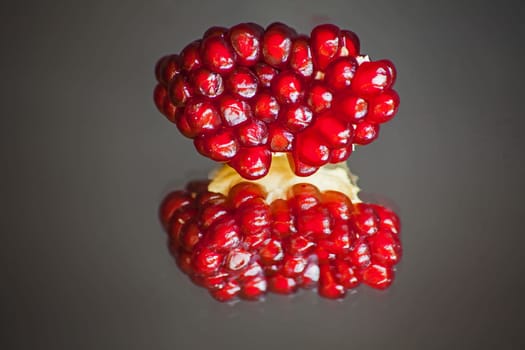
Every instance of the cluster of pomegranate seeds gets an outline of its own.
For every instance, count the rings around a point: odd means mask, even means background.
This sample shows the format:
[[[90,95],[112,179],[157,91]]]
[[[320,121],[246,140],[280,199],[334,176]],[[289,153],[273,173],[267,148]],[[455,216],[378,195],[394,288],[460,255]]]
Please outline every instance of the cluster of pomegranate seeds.
[[[319,25],[313,29],[309,36],[301,35],[283,23],[271,23],[266,29],[254,23],[242,23],[230,28],[214,27],[207,30],[202,38],[187,45],[180,53],[166,56],[158,61],[155,72],[158,83],[154,92],[154,99],[158,108],[170,121],[174,122],[183,135],[194,140],[195,148],[202,154],[216,161],[229,163],[243,178],[254,180],[264,177],[270,167],[273,153],[285,152],[296,175],[309,176],[325,164],[343,162],[351,155],[354,145],[367,145],[378,137],[379,125],[393,119],[399,104],[399,97],[392,87],[396,77],[394,65],[388,60],[369,61],[368,56],[361,56],[359,38],[352,32],[330,24]]]
[[[241,182],[232,187],[227,196],[207,191],[207,182],[191,182],[184,190],[170,193],[163,202],[160,209],[160,216],[169,237],[169,247],[179,266],[197,285],[207,288],[212,296],[221,302],[239,298],[256,301],[268,292],[291,294],[300,288],[309,289],[316,288],[320,296],[335,299],[344,297],[347,291],[363,283],[377,289],[385,289],[392,283],[395,265],[401,258],[400,223],[396,214],[389,209],[375,204],[353,203],[345,194],[335,191],[320,192],[315,186],[305,183],[296,184],[289,188],[286,199],[276,199],[269,204],[265,199],[267,195],[260,185],[252,182]]]

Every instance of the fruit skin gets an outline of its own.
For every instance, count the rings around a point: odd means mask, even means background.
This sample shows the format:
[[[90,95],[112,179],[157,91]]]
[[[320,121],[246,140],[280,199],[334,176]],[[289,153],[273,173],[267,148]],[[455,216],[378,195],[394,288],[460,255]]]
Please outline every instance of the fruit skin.
[[[394,267],[401,260],[400,223],[399,217],[390,209],[377,204],[363,203],[354,203],[343,193],[329,190],[321,192],[313,185],[306,183],[295,184],[288,189],[286,197],[277,199],[270,203],[266,202],[267,192],[259,185],[252,182],[241,182],[232,187],[226,196],[207,191],[207,181],[193,181],[187,185],[185,190],[179,190],[169,193],[161,204],[159,216],[168,234],[168,246],[181,270],[196,284],[209,290],[211,296],[222,303],[240,298],[246,300],[261,300],[266,293],[292,294],[301,289],[317,289],[319,296],[330,299],[341,299],[351,290],[362,284],[378,289],[386,289],[393,283]]]
[[[310,36],[300,35],[292,28],[282,23],[272,23],[265,28],[253,23],[241,23],[230,28],[210,27],[201,39],[191,42],[178,54],[171,54],[161,57],[155,67],[156,84],[153,96],[156,107],[185,136],[194,140],[194,144],[199,153],[215,161],[227,163],[247,179],[253,180],[262,178],[270,164],[271,155],[277,152],[285,152],[296,175],[305,177],[311,175],[327,163],[345,162],[351,155],[355,145],[366,146],[378,138],[380,125],[394,119],[399,107],[399,96],[393,88],[397,73],[393,63],[386,59],[371,61],[360,53],[360,43],[356,34],[331,24],[322,24],[312,29]],[[327,114],[340,121],[325,122]],[[262,166],[255,166],[256,160],[263,162]]]

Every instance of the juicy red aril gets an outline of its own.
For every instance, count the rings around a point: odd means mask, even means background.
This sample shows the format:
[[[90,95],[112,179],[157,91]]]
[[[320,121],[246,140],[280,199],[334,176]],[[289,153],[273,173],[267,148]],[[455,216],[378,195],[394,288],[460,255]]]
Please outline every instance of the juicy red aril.
[[[168,96],[167,88],[161,84],[159,84],[155,87],[154,94],[154,101],[157,108],[162,114],[166,116],[168,120],[172,122],[176,122],[177,110],[177,106],[173,105]]]
[[[192,266],[195,271],[199,274],[206,275],[210,275],[217,271],[222,263],[223,255],[212,250],[207,248],[204,248],[194,252],[192,256]]]
[[[231,71],[234,67],[235,61],[235,54],[227,42],[221,36],[213,36],[203,39],[201,46],[201,55],[203,63],[211,70],[218,73]]]
[[[263,198],[252,198],[241,205],[237,211],[237,220],[244,235],[251,235],[260,233],[260,232],[269,230],[270,226],[270,211],[269,207],[265,202]]]
[[[227,85],[229,92],[239,97],[244,98],[251,98],[256,95],[258,83],[257,78],[248,68],[243,67],[239,67],[230,74],[227,81]]]
[[[291,68],[301,75],[306,78],[312,76],[313,72],[313,65],[311,51],[308,38],[309,37],[301,36],[293,40],[291,50],[289,63]]]
[[[369,206],[371,206],[377,215],[379,219],[380,229],[388,231],[397,234],[400,232],[401,228],[400,220],[396,213],[392,210],[386,207],[375,204]]]
[[[288,256],[284,259],[282,269],[284,275],[287,276],[291,277],[295,277],[299,275],[303,272],[306,267],[307,263],[306,259],[303,257],[298,257]]]
[[[180,240],[182,246],[186,251],[191,252],[195,246],[203,236],[198,224],[194,221],[191,221],[186,223],[184,228],[182,228],[183,231],[181,235]]]
[[[255,117],[264,122],[270,123],[276,120],[279,114],[280,107],[278,103],[276,98],[268,91],[263,91],[265,92],[260,92],[253,98],[252,102],[252,106],[253,112]]]
[[[354,57],[360,55],[360,42],[358,36],[354,32],[347,30],[341,30],[340,35],[340,46],[338,52],[339,56],[350,56]]]
[[[384,266],[391,266],[398,263],[401,257],[401,247],[396,236],[395,238],[392,233],[387,231],[379,231],[368,239],[370,250],[373,261],[378,263]]]
[[[364,240],[359,240],[354,243],[349,254],[349,258],[353,266],[355,266],[358,268],[364,268],[370,265],[371,259],[370,251],[368,246]]]
[[[287,26],[281,23],[272,23],[266,30],[263,36],[262,54],[265,62],[268,64],[278,68],[288,61],[292,45],[292,39],[295,35],[294,30]]]
[[[331,217],[337,220],[345,221],[349,219],[352,209],[352,204],[350,200],[347,196],[340,192],[336,191],[325,191],[322,195],[322,204],[327,208],[330,213]]]
[[[396,113],[399,106],[399,97],[397,93],[393,90],[387,90],[381,94],[373,97],[372,98],[369,103],[370,105],[370,109],[367,116],[367,120],[373,123],[384,123],[389,121],[393,118]]]
[[[336,117],[330,112],[325,112],[317,117],[311,128],[325,141],[330,148],[338,148],[350,145],[353,134],[347,123]]]
[[[203,35],[203,38],[206,38],[214,36],[218,36],[220,37],[225,35],[228,31],[228,29],[224,27],[217,26],[213,26],[206,30]]]
[[[218,289],[210,291],[211,295],[217,300],[223,302],[229,301],[236,297],[240,290],[241,289],[239,285],[236,281],[228,281],[224,286]]]
[[[261,38],[264,30],[255,24],[246,23],[242,23],[231,28],[229,32],[229,38],[231,46],[237,55],[237,62],[242,65],[246,66],[250,66],[256,63],[259,59],[261,48]]]
[[[309,165],[318,167],[323,165],[327,163],[329,159],[330,154],[330,150],[327,144],[322,140],[313,132],[305,132],[298,134],[294,141],[294,149],[296,153],[299,160]]]
[[[293,106],[288,106],[281,111],[279,118],[281,123],[289,130],[295,133],[307,127],[311,123],[313,118],[313,114],[311,110],[307,106],[301,105],[291,105]]]
[[[204,229],[206,229],[212,225],[216,220],[229,213],[225,204],[220,202],[218,203],[211,202],[205,204],[201,206],[200,211],[200,226]]]
[[[349,156],[350,156],[352,152],[352,148],[350,144],[349,146],[331,150],[330,155],[329,162],[332,163],[339,163],[347,160]]]
[[[183,69],[188,72],[193,70],[199,68],[202,64],[200,53],[200,49],[201,41],[199,40],[191,43],[184,48],[180,54],[181,58],[182,64]]]
[[[223,251],[227,251],[238,246],[240,242],[240,228],[236,224],[233,218],[227,217],[229,216],[225,216],[215,222],[208,230],[207,243],[212,247],[217,250]]]
[[[335,60],[326,68],[325,75],[325,81],[327,85],[331,88],[335,90],[342,89],[351,85],[354,76],[357,68],[357,63],[354,58],[348,57],[340,57]]]
[[[355,205],[355,209],[351,216],[351,220],[357,233],[364,236],[368,235],[372,235],[378,231],[379,225],[379,219],[373,208],[363,203],[359,203]]]
[[[245,282],[242,288],[241,295],[242,298],[248,300],[256,300],[260,298],[266,292],[267,288],[267,281],[265,277],[261,276],[255,276]]]
[[[276,235],[280,238],[288,237],[291,234],[296,232],[295,226],[293,224],[294,218],[291,212],[287,201],[283,199],[277,199],[271,203],[272,233]]]
[[[342,298],[346,294],[346,290],[344,286],[338,282],[335,276],[334,272],[329,265],[321,265],[320,268],[319,285],[318,290],[320,295],[327,298],[334,299]]]
[[[244,122],[250,118],[252,114],[251,109],[248,103],[244,101],[240,100],[228,95],[221,97],[219,104],[220,112],[223,121],[227,126],[231,127],[235,126]]]
[[[367,122],[368,121],[364,121],[356,125],[354,132],[354,143],[360,145],[366,145],[372,142],[379,137],[379,125]]]
[[[288,152],[292,150],[292,147],[294,138],[294,134],[279,124],[274,123],[269,125],[269,144],[271,152]]]
[[[241,182],[232,187],[229,192],[228,197],[229,205],[234,208],[238,208],[244,203],[253,199],[258,198],[264,199],[266,197],[266,193],[260,185],[250,182]]]
[[[259,251],[259,255],[262,263],[266,265],[273,265],[283,260],[284,256],[283,249],[280,241],[275,239],[268,241],[268,243]]]
[[[155,67],[155,74],[158,82],[166,86],[170,83],[177,74],[179,74],[182,68],[180,56],[178,55],[166,55],[160,59],[157,63]]]
[[[254,67],[254,71],[260,83],[263,87],[270,87],[272,82],[274,78],[278,73],[278,70],[267,64],[263,63],[259,63]]]
[[[299,234],[306,236],[312,235],[321,239],[326,237],[332,233],[330,228],[331,222],[327,209],[321,206],[316,206],[300,213],[297,217],[297,230]]]
[[[352,89],[357,92],[370,95],[380,93],[390,87],[393,83],[395,76],[393,65],[389,60],[382,60],[381,61],[367,62],[363,62],[359,67],[352,81]]]
[[[201,68],[194,71],[190,76],[190,81],[193,87],[193,91],[203,96],[212,98],[220,95],[224,91],[224,87],[222,77],[220,74],[212,72],[205,68]]]
[[[245,146],[256,146],[266,144],[268,137],[268,130],[266,124],[261,121],[254,119],[252,119],[247,122],[240,125],[236,127],[238,138],[241,144]]]
[[[359,280],[354,270],[350,265],[343,261],[336,261],[335,264],[339,282],[341,283],[344,288],[349,289],[354,288],[359,285]]]
[[[169,86],[168,90],[169,96],[171,100],[174,105],[179,107],[183,107],[192,96],[192,90],[191,86],[188,81],[187,77],[183,74],[178,74],[174,79]]]
[[[202,154],[216,161],[227,161],[232,159],[237,153],[239,148],[239,144],[232,129],[223,128],[212,134],[202,136],[194,139],[196,149]]]
[[[187,192],[178,190],[180,191],[174,191],[167,195],[160,206],[160,210],[159,215],[162,223],[166,228],[168,225],[171,221],[175,213],[180,209],[190,204],[191,202],[191,197]]]
[[[206,133],[211,132],[219,128],[221,124],[221,120],[220,116],[218,112],[215,108],[213,104],[203,99],[194,98],[186,105],[185,110],[185,115],[187,119],[189,125],[197,134],[202,133]]]
[[[263,177],[268,173],[271,163],[271,153],[265,146],[258,146],[257,147],[241,148],[235,157],[230,161],[229,165],[233,167],[241,176],[247,179],[257,179]]]
[[[348,91],[344,91],[344,93],[339,94],[335,97],[334,101],[335,107],[336,112],[341,116],[341,118],[355,124],[360,122],[367,115],[368,107],[368,103],[364,99],[354,95]]]
[[[335,56],[336,56],[339,49],[340,31],[337,26],[328,24],[318,26],[313,29],[310,36],[314,64],[318,70],[324,70]]]
[[[228,269],[232,271],[236,271],[240,270],[244,268],[249,264],[252,254],[244,250],[240,249],[234,249],[228,253],[225,264]]]
[[[277,274],[269,278],[269,289],[275,293],[282,294],[290,294],[296,291],[297,287],[297,282],[293,278],[284,276],[281,274]]]
[[[295,73],[291,71],[286,71],[277,75],[272,82],[272,90],[279,103],[288,104],[294,104],[299,102],[303,98],[304,94],[304,85],[303,81],[301,77]]]
[[[320,83],[314,83],[307,92],[306,96],[306,100],[308,105],[314,113],[318,113],[327,110],[331,108],[333,98],[333,94],[331,92],[324,84]]]
[[[319,204],[321,199],[321,194],[317,187],[311,184],[307,183],[300,183],[294,185],[289,189],[287,194],[288,200],[293,210],[298,214],[302,212],[310,209]]]
[[[301,287],[306,288],[312,288],[316,286],[319,280],[320,270],[318,264],[312,261],[310,261],[305,268],[302,274],[301,275]]]
[[[376,264],[373,264],[366,268],[362,273],[362,278],[364,283],[374,288],[379,289],[385,289],[391,285],[393,278],[393,272],[390,268]]]

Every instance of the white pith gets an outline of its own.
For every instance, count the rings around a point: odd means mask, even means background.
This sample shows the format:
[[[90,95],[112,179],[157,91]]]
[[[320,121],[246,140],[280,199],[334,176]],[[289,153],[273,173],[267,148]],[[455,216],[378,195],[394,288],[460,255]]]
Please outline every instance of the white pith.
[[[290,187],[299,183],[308,183],[317,187],[321,192],[329,190],[337,191],[343,193],[349,197],[351,201],[355,203],[360,201],[358,196],[359,188],[356,183],[357,177],[350,170],[345,162],[334,164],[329,164],[322,167],[315,173],[307,177],[301,177],[294,174],[289,165],[287,158],[284,154],[275,154],[272,158],[272,164],[267,175],[260,179],[256,180],[247,180],[243,178],[232,168],[226,164],[217,169],[210,174],[211,182],[208,187],[208,191],[221,193],[227,195],[230,189],[238,183],[247,181],[256,183],[262,186],[267,193],[266,201],[270,203],[276,199],[287,199],[287,193]]]

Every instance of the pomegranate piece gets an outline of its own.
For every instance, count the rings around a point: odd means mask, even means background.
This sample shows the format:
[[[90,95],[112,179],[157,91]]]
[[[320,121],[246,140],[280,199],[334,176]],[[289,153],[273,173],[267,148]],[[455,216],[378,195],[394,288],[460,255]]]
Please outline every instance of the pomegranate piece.
[[[208,289],[213,298],[224,302],[238,299],[259,300],[268,292],[280,294],[292,294],[301,288],[310,289],[317,287],[318,295],[331,299],[344,298],[347,292],[363,283],[377,289],[386,289],[393,281],[393,268],[401,259],[401,244],[399,240],[399,218],[392,210],[376,204],[354,203],[344,194],[335,190],[320,191],[316,186],[306,183],[298,183],[289,187],[285,197],[266,202],[269,194],[259,183],[239,181],[225,194],[210,192],[206,181],[188,183],[185,190],[173,191],[166,196],[159,211],[161,220],[169,235],[169,247],[179,267],[197,285]]]
[[[271,154],[286,153],[296,175],[305,177],[316,173],[320,167],[328,163],[345,162],[351,155],[355,145],[367,145],[379,137],[379,125],[391,121],[399,109],[399,96],[393,89],[397,71],[390,60],[371,61],[367,56],[361,56],[359,39],[355,33],[330,24],[322,24],[312,29],[310,36],[298,35],[294,29],[282,23],[272,23],[266,29],[254,23],[240,23],[230,28],[212,27],[205,31],[201,39],[191,42],[178,54],[169,54],[160,58],[155,67],[156,85],[153,96],[157,109],[173,123],[184,136],[194,139],[194,144],[199,153],[213,160],[230,164],[246,179],[255,180],[263,177]],[[330,128],[324,118],[327,113],[341,122],[330,121]],[[253,147],[264,147],[268,152],[245,150]],[[265,166],[254,166],[254,156],[258,158]],[[312,142],[301,135],[304,131],[314,137]]]

